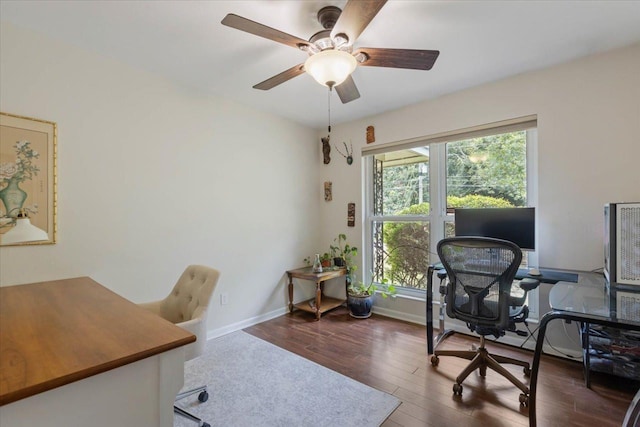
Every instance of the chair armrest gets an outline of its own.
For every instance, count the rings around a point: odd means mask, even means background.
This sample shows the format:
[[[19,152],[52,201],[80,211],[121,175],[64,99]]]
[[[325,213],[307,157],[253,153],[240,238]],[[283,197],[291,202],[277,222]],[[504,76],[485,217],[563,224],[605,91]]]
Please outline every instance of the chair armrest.
[[[180,327],[197,336],[200,331],[201,326],[203,323],[203,319],[196,318],[188,321],[177,323],[175,325]]]
[[[440,294],[444,296],[445,295],[447,294],[447,288],[445,282],[444,284],[444,280],[447,276],[447,274],[446,269],[442,268],[444,269],[437,270],[437,276],[440,280],[439,290]]]
[[[157,315],[160,315],[160,310],[163,300],[158,300],[160,301],[155,301],[151,302],[143,303],[138,304],[138,306],[147,310]]]
[[[531,278],[525,278],[521,280],[520,281],[520,287],[527,292],[537,288],[539,286],[540,282],[539,280]]]
[[[195,335],[196,337],[196,341],[190,344],[185,347],[185,360],[190,360],[204,353],[207,340],[206,316],[178,323],[175,325]]]

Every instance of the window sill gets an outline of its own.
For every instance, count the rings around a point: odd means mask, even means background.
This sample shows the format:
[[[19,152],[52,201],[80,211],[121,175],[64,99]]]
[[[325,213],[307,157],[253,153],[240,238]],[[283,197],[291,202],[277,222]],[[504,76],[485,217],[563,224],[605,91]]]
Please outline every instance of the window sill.
[[[424,291],[414,291],[417,295],[413,295],[406,293],[398,293],[393,297],[386,298],[388,299],[390,298],[403,299],[422,302],[426,302],[426,295]],[[377,290],[375,294],[381,294],[382,292]],[[418,295],[422,294],[423,296]]]

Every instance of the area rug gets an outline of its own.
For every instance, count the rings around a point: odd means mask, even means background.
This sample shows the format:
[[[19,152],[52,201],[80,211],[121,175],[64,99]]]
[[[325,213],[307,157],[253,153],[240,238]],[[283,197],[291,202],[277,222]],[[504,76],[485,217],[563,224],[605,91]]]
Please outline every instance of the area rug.
[[[354,426],[368,427],[380,426],[400,403],[398,399],[388,394],[372,388],[244,332],[239,331],[209,341],[204,355],[185,363],[185,389],[192,388],[205,384],[209,387],[209,401],[199,404],[196,395],[180,401],[178,405],[200,417],[214,427],[231,427]],[[193,427],[195,423],[175,415],[175,427]]]

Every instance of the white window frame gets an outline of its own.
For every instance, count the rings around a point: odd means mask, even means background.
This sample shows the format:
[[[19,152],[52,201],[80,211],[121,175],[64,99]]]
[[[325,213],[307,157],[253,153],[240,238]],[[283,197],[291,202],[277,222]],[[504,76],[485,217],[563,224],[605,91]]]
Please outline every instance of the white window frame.
[[[431,247],[435,248],[438,241],[444,238],[445,222],[453,221],[453,216],[446,213],[446,143],[478,137],[526,130],[527,206],[534,207],[538,204],[537,116],[529,116],[520,118],[464,129],[457,131],[374,146],[363,147],[362,152],[364,164],[363,194],[365,210],[364,215],[364,258],[363,279],[366,283],[371,280],[371,266],[373,262],[373,224],[377,221],[387,220],[410,221],[429,221],[430,229]],[[430,215],[405,215],[399,216],[373,215],[374,198],[372,155],[425,146],[429,146],[430,204]],[[529,319],[536,322],[539,318],[539,293],[537,289],[529,293],[528,305],[530,310]],[[398,287],[398,298],[426,300],[425,290]],[[528,257],[529,265],[538,266],[538,250],[523,254]],[[432,254],[432,263],[437,262],[437,255]],[[539,248],[538,234],[536,230],[536,248]],[[536,222],[539,223],[537,216],[536,211]]]

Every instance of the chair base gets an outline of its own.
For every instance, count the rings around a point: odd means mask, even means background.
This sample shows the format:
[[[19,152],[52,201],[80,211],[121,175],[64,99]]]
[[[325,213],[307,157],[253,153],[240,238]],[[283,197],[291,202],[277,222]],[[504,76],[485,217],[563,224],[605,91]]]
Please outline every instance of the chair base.
[[[199,402],[204,402],[208,400],[208,394],[206,386],[201,386],[196,388],[181,392],[177,395],[175,401],[183,399],[196,393],[199,393],[198,398]],[[209,427],[211,426],[198,417],[192,414],[176,405],[174,405],[174,413],[186,418],[197,423],[198,427]]]
[[[462,395],[462,384],[469,375],[477,369],[482,377],[486,377],[487,368],[490,368],[504,377],[521,390],[520,403],[525,406],[528,406],[530,389],[500,364],[508,363],[524,367],[524,375],[530,375],[530,364],[527,362],[504,356],[490,354],[485,347],[485,338],[481,335],[480,346],[476,351],[450,350],[435,350],[431,360],[432,366],[437,366],[439,362],[439,356],[451,356],[463,358],[471,361],[467,367],[459,374],[453,388],[454,394]],[[452,330],[447,333],[443,338],[452,334]],[[442,343],[441,339],[438,344]]]

